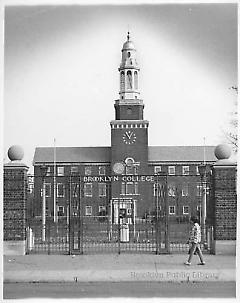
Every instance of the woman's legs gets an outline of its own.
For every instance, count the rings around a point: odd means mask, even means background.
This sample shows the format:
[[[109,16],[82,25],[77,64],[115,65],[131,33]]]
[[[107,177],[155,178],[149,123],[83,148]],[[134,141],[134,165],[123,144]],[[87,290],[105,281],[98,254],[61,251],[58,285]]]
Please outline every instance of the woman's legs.
[[[197,250],[196,251],[200,259],[201,263],[204,263],[203,256],[200,246],[200,244],[197,244]]]
[[[196,249],[197,245],[197,243],[192,243],[192,245],[190,249],[190,254],[189,255],[188,262],[191,263],[191,260]]]

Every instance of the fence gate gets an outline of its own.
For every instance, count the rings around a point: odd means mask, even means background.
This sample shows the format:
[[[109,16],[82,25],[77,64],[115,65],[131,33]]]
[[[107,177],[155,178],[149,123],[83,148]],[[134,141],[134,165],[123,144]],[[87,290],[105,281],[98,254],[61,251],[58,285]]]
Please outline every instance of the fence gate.
[[[44,178],[40,176],[31,177],[29,184],[34,184],[34,189],[29,192],[27,212],[28,253],[69,254],[119,253],[144,253],[161,254],[175,252],[187,252],[188,248],[187,241],[189,229],[190,206],[186,208],[184,202],[190,204],[190,199],[184,191],[182,183],[182,176],[175,176],[169,182],[169,176],[160,174],[151,176],[152,195],[146,203],[151,211],[139,215],[137,210],[138,204],[133,195],[123,195],[113,198],[113,186],[120,186],[121,184],[114,183],[109,177],[110,182],[105,182],[104,190],[98,206],[94,205],[94,199],[89,205],[93,195],[88,195],[87,187],[83,176],[55,176],[48,175]],[[56,201],[58,208],[54,216],[53,190],[55,181],[57,185],[57,192]],[[191,186],[196,189],[200,181],[196,177],[192,182]],[[99,207],[98,215],[92,211],[92,207]],[[207,207],[212,205],[209,195],[207,199]],[[185,215],[177,215],[183,211],[189,212]],[[209,232],[205,231],[209,241]],[[199,196],[199,203],[201,203],[201,196]],[[170,210],[174,210],[173,216]],[[174,180],[175,188],[172,183]]]
[[[111,182],[107,183],[106,192],[106,200],[103,211],[97,216],[91,215],[85,215],[86,207],[83,202],[83,195],[84,182],[69,182],[70,199],[69,218],[69,254],[102,253],[163,253],[168,251],[168,222],[166,197],[167,183],[166,176],[158,176],[152,185],[156,191],[151,205],[153,212],[140,217],[136,217],[136,201],[132,198],[123,197],[119,198],[111,198]]]

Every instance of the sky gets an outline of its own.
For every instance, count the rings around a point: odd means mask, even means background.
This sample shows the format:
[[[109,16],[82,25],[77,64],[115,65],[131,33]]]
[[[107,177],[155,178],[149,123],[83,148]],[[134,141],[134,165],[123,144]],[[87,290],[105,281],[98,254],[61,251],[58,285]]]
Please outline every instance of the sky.
[[[72,5],[13,6],[5,7],[4,40],[4,89],[3,108],[4,162],[8,162],[7,151],[11,145],[21,145],[24,150],[23,162],[31,167],[35,148],[41,146],[53,146],[55,137],[57,146],[110,146],[110,121],[115,119],[114,102],[119,96],[119,74],[118,69],[121,59],[121,48],[127,37],[128,29],[137,50],[138,63],[140,67],[140,95],[144,102],[144,118],[149,121],[149,146],[182,145],[203,145],[205,140],[205,145],[217,145],[226,141],[222,131],[228,128],[230,118],[237,98],[236,93],[229,88],[237,84],[237,4],[202,4],[178,3],[166,4],[160,3],[140,5]]]

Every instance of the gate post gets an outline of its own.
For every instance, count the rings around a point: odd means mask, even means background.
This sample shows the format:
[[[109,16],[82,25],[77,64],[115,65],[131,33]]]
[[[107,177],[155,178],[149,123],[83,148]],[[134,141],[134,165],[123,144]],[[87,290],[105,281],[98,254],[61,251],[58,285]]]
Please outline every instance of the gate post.
[[[21,147],[15,145],[10,147],[8,151],[8,157],[12,161],[4,165],[4,192],[3,199],[4,221],[4,234],[3,251],[4,255],[26,255],[26,203],[27,197],[28,183],[27,176],[28,166],[21,162],[24,153]]]
[[[231,250],[232,253],[234,253],[236,246],[236,227],[237,205],[236,182],[236,174],[237,164],[230,160],[229,159],[231,152],[230,148],[226,145],[221,144],[217,146],[215,150],[215,154],[218,160],[213,166],[214,200],[214,232],[213,236],[215,243],[215,254]]]

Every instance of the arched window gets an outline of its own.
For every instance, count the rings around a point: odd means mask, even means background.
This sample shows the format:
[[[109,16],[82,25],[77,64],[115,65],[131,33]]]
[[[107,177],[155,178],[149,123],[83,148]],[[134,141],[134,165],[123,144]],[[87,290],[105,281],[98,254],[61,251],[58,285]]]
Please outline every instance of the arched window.
[[[138,89],[138,74],[136,70],[134,73],[134,85],[135,89]]]
[[[132,89],[132,72],[131,71],[127,71],[127,89]]]
[[[123,91],[124,91],[125,87],[125,86],[124,71],[122,71],[120,75],[120,90]]]

